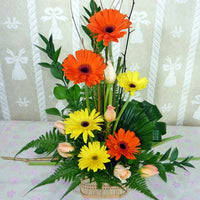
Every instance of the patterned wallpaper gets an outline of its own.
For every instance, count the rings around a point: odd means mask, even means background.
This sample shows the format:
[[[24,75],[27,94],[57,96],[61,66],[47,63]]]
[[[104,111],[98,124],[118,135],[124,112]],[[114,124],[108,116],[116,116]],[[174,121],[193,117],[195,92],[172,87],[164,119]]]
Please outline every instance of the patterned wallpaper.
[[[131,70],[138,70],[142,76],[146,76],[149,80],[149,84],[147,89],[141,92],[137,92],[134,97],[138,100],[145,99],[158,106],[163,115],[162,121],[166,121],[169,124],[200,126],[200,41],[199,37],[200,27],[200,0],[135,0],[135,8],[131,19],[133,24],[134,31],[130,38],[127,67]],[[45,108],[56,107],[61,110],[66,104],[66,102],[56,100],[52,92],[56,80],[52,77],[47,69],[38,66],[38,62],[48,61],[47,57],[36,48],[34,44],[43,45],[38,36],[38,31],[47,37],[52,33],[54,38],[56,47],[62,46],[60,62],[70,53],[82,48],[71,16],[70,5],[70,0],[14,0],[0,0],[0,37],[0,120],[30,120],[53,121],[57,119],[44,113]],[[83,38],[86,47],[90,49],[89,42],[79,26],[85,22],[82,16],[84,13],[83,6],[89,6],[89,0],[71,0],[72,4],[72,9],[77,28]],[[129,13],[130,5],[131,1],[115,0],[101,0],[101,4],[96,0],[97,3],[105,8],[112,7],[120,10],[124,13]],[[114,56],[118,56],[123,52],[125,44],[124,38],[118,43],[113,43],[113,52]]]

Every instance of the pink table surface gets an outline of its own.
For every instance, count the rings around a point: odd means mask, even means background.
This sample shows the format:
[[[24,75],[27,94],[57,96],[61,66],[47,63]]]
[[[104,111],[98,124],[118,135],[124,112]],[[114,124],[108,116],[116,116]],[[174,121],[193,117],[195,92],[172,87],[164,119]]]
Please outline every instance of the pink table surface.
[[[69,184],[61,181],[49,185],[43,186],[35,190],[24,196],[27,191],[47,177],[56,169],[56,166],[30,166],[23,162],[11,161],[0,159],[0,200],[59,200],[61,196],[65,193]],[[193,165],[195,165],[196,169],[189,168],[190,173],[177,168],[178,175],[168,174],[168,184],[164,183],[158,176],[148,178],[147,183],[152,191],[159,200],[200,200],[200,161],[192,161]],[[53,123],[47,122],[23,121],[0,121],[0,156],[14,156],[17,151],[24,145],[32,139],[35,139],[39,136],[52,128]],[[167,129],[168,133],[167,136],[171,136],[179,134],[183,135],[184,137],[175,141],[164,144],[162,147],[158,147],[159,151],[164,152],[170,147],[178,147],[179,151],[179,156],[188,156],[186,155],[200,156],[199,148],[200,146],[200,127],[186,127],[168,126]],[[119,199],[128,200],[148,200],[149,198],[136,191],[128,191],[127,195]],[[88,199],[81,196],[78,187],[63,199],[67,200],[68,199],[73,200],[80,199],[84,200]],[[31,150],[30,150],[21,154],[20,157],[39,157]]]

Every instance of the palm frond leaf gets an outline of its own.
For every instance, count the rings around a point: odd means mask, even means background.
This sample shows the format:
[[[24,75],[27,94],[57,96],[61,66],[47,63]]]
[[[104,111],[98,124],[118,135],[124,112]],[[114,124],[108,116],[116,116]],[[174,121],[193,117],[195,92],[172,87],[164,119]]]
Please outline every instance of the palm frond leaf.
[[[153,142],[157,141],[161,141],[161,136],[166,133],[166,127],[165,123],[161,122],[157,122],[161,117],[162,116],[157,107],[145,101],[141,103],[135,100],[131,100],[133,101],[129,102],[124,112],[119,121],[117,129],[122,128],[126,130],[130,130],[135,132],[137,137],[139,137],[139,138],[141,142],[141,148],[144,149],[149,150],[152,146]]]

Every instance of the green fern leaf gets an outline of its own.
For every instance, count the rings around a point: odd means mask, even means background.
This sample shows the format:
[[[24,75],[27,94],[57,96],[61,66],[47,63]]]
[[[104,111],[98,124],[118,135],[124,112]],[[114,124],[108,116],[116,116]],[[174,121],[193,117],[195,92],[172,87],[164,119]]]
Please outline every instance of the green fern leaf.
[[[35,143],[35,142],[33,139],[32,141],[25,145],[14,157],[14,158],[18,155],[24,151],[25,151],[33,147],[34,147]]]
[[[129,178],[126,185],[130,188],[133,189],[137,190],[142,193],[149,197],[151,197],[153,199],[158,200],[152,193],[148,188],[146,184],[145,179],[140,176],[140,174],[136,173],[134,174],[132,174],[131,178]]]
[[[40,183],[35,186],[30,190],[26,193],[28,193],[37,188],[44,185],[48,184],[53,183],[57,180],[64,179],[65,181],[69,181],[73,180],[74,181],[76,177],[76,176],[80,171],[78,167],[78,165],[77,161],[70,159],[69,160],[65,160],[56,170],[53,175],[50,176],[44,180]]]
[[[46,136],[42,135],[38,138],[39,139],[33,140],[24,146],[15,156],[15,157],[24,151],[25,151],[31,148],[36,148],[35,152],[41,153],[41,149],[43,154],[45,151],[47,154],[48,155],[54,151],[57,147],[60,142],[65,142],[66,140],[65,136],[61,134],[58,131],[57,134],[54,128],[53,131],[46,132]]]
[[[60,200],[61,200],[68,194],[73,190],[81,183],[81,179],[77,177],[76,178],[72,183],[66,192],[61,198]]]

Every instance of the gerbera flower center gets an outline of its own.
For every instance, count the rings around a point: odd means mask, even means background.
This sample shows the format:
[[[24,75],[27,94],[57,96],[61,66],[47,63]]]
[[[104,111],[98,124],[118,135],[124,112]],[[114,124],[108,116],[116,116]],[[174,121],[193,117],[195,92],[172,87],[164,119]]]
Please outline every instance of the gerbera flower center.
[[[92,70],[91,69],[90,65],[84,64],[79,67],[80,72],[87,74],[88,73]]]
[[[122,143],[119,143],[119,147],[123,150],[124,150],[128,147],[127,146],[124,142],[120,142]]]
[[[111,25],[105,27],[105,32],[108,33],[112,33],[115,29],[115,27]]]
[[[85,127],[89,126],[89,122],[85,121],[83,121],[82,123],[81,121],[81,126]]]
[[[98,160],[98,156],[96,155],[94,156],[92,156],[92,160]]]
[[[130,84],[129,85],[130,88],[135,88],[136,86],[136,85],[132,83]]]

